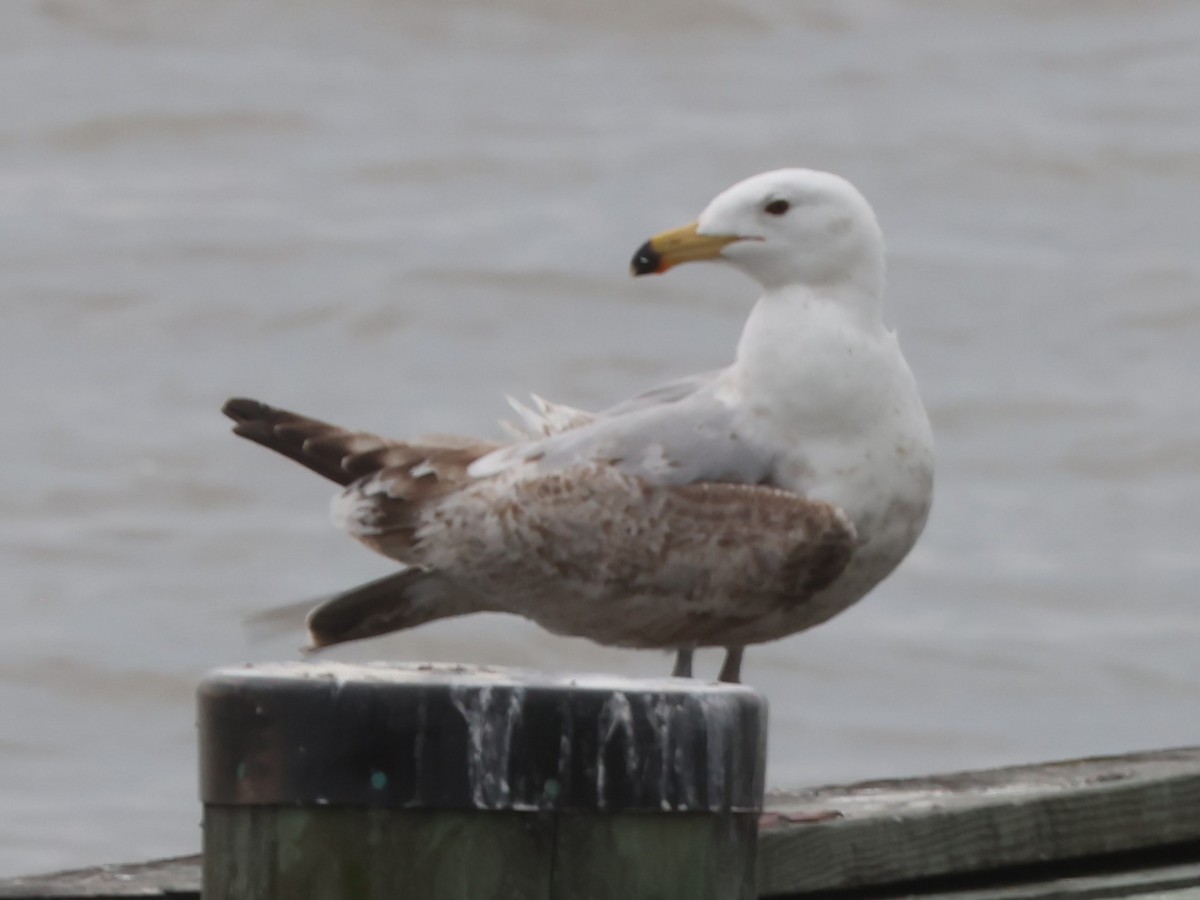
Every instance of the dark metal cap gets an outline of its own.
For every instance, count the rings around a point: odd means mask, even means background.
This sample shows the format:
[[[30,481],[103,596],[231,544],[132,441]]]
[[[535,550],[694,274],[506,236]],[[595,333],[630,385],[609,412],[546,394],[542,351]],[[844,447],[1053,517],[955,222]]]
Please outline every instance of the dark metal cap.
[[[748,687],[678,679],[635,680],[606,676],[549,676],[515,670],[472,666],[399,664],[285,663],[220,669],[208,674],[198,690],[202,798],[206,804],[315,804],[443,809],[627,811],[759,811],[762,803],[766,730],[766,701]]]

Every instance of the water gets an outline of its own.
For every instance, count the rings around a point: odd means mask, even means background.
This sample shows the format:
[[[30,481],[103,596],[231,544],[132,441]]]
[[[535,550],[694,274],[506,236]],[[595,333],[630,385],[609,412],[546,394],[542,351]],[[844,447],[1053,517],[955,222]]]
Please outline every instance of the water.
[[[504,392],[534,391],[580,406],[603,406],[664,379],[726,363],[755,290],[735,274],[697,267],[631,283],[625,264],[645,236],[691,218],[715,191],[752,172],[794,163],[832,169],[852,178],[875,204],[891,244],[890,310],[932,412],[939,448],[938,494],[929,528],[911,559],[867,601],[818,631],[749,653],[745,676],[772,700],[771,784],[788,786],[1196,743],[1200,474],[1200,106],[1200,7],[1188,2],[1039,2],[672,0],[651,4],[314,2],[163,4],[149,0],[46,0],[8,4],[0,44],[0,375],[4,388],[0,514],[7,620],[0,645],[0,874],[192,851],[198,846],[192,692],[206,668],[247,659],[290,659],[300,635],[253,646],[240,625],[250,611],[366,580],[389,568],[327,525],[325,483],[228,435],[218,404],[240,393],[383,433],[494,432]],[[335,652],[334,657],[461,660],[650,675],[666,671],[666,656],[602,650],[497,617],[459,620]]]

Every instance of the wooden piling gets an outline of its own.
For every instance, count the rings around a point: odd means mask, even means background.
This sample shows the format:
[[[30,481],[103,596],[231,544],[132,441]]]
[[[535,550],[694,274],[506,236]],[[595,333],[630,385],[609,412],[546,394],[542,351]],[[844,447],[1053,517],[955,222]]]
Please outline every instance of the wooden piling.
[[[750,900],[755,897],[755,849],[763,786],[766,725],[765,701],[750,688],[677,679],[642,681],[605,677],[559,678],[478,666],[271,664],[219,670],[207,676],[199,691],[201,791],[204,808],[204,895],[229,900],[368,900],[496,898],[566,900],[653,897],[663,900]]]

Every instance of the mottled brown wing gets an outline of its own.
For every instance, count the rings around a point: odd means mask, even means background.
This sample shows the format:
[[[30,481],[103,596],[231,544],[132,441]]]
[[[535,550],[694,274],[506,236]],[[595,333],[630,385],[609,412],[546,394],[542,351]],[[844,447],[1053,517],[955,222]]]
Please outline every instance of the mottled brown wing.
[[[509,474],[478,480],[428,502],[415,504],[405,497],[393,498],[384,478],[366,480],[348,488],[343,505],[344,525],[359,538],[387,555],[425,566],[558,633],[574,634],[609,644],[668,647],[725,643],[725,634],[801,603],[836,579],[853,555],[857,536],[847,517],[833,505],[769,487],[729,483],[698,483],[682,486],[654,485],[605,465],[591,465],[529,478]]]

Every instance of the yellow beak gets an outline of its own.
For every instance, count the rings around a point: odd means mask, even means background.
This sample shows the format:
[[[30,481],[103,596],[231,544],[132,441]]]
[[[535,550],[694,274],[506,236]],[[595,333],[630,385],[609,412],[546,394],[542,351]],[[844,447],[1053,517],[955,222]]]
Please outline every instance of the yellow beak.
[[[717,258],[722,248],[742,238],[728,235],[698,235],[698,223],[694,222],[685,226],[658,234],[643,244],[634,255],[631,264],[632,275],[659,274],[681,263]]]

